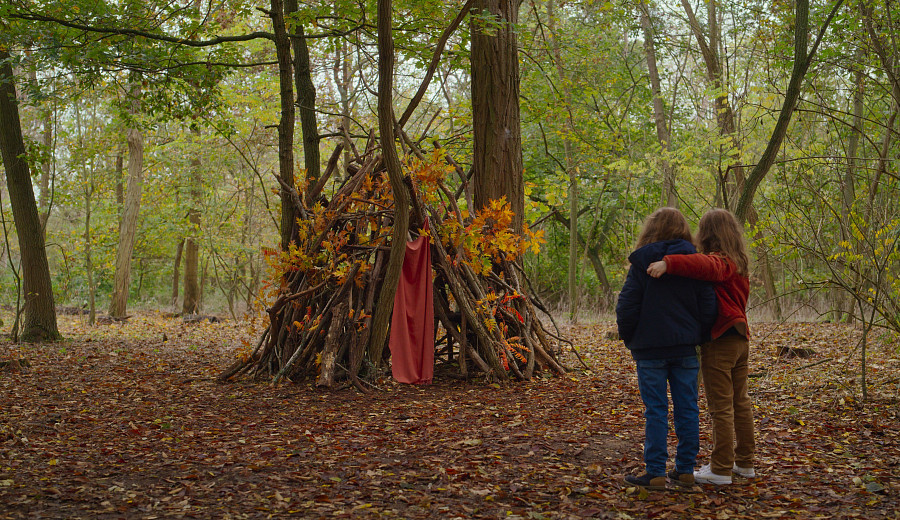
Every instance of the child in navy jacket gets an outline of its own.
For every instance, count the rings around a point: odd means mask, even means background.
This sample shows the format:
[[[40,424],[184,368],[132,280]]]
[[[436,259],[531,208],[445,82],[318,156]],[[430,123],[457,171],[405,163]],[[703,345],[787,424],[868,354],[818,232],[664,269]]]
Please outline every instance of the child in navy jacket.
[[[709,340],[710,329],[717,316],[716,297],[711,284],[680,277],[652,278],[646,272],[649,265],[671,254],[689,254],[696,251],[691,241],[690,228],[684,216],[675,208],[661,208],[647,218],[633,253],[628,257],[631,265],[624,285],[619,295],[616,311],[619,333],[636,362],[640,394],[645,407],[645,436],[644,449],[645,475],[624,477],[626,483],[652,489],[664,489],[666,484],[668,417],[667,385],[670,390],[674,415],[674,427],[678,441],[675,468],[667,475],[674,484],[688,486],[694,483],[693,473],[699,448],[699,419],[697,379],[699,367],[695,346]]]

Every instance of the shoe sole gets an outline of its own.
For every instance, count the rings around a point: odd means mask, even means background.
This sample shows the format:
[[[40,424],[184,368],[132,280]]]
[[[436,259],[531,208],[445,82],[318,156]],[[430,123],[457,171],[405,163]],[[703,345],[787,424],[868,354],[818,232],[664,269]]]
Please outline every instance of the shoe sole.
[[[715,481],[703,479],[704,478],[695,477],[695,483],[699,484],[722,485],[729,485],[733,484],[731,480],[725,481]]]

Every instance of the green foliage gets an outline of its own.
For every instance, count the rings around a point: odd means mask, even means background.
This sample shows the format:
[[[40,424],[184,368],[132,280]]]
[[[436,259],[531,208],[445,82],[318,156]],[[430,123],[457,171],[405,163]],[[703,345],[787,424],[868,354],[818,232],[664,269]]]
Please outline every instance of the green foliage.
[[[166,2],[61,0],[48,3],[17,0],[0,4],[3,31],[17,60],[23,122],[36,181],[44,164],[52,165],[52,209],[46,232],[52,272],[61,303],[83,303],[89,293],[85,257],[90,244],[95,286],[102,300],[110,289],[119,220],[117,155],[127,163],[124,128],[137,124],[145,138],[145,184],[135,253],[132,297],[143,302],[169,302],[177,245],[188,235],[199,239],[206,298],[218,293],[219,307],[252,298],[261,269],[260,249],[276,243],[278,202],[271,173],[278,168],[274,126],[280,118],[275,68],[272,43],[264,38],[199,47],[153,37],[195,42],[271,30],[270,20],[245,0],[192,4]],[[585,300],[608,298],[624,278],[627,257],[642,219],[661,203],[662,161],[674,166],[680,207],[693,223],[710,206],[732,203],[720,189],[721,178],[754,165],[769,141],[792,65],[793,3],[718,2],[726,75],[720,88],[714,88],[679,3],[650,3],[671,141],[666,152],[655,137],[642,34],[634,2],[558,1],[541,0],[522,4],[517,32],[520,47],[521,123],[528,222],[537,221],[546,241],[540,253],[527,253],[509,237],[493,237],[479,246],[459,225],[459,240],[481,264],[514,250],[521,254],[535,287],[553,300],[565,300],[570,184],[573,177],[578,190],[578,284]],[[834,287],[859,299],[887,325],[899,314],[895,254],[889,242],[897,223],[889,201],[896,199],[896,134],[881,152],[892,111],[891,85],[855,0],[843,5],[823,41],[776,163],[757,193],[757,224],[747,231],[754,251],[767,252],[773,264],[776,292],[798,302],[833,298]],[[362,153],[375,118],[374,0],[302,1],[287,25],[301,26],[310,39],[320,132],[333,133],[346,109],[355,148]],[[450,191],[458,189],[471,161],[471,111],[468,54],[471,25],[497,23],[482,13],[473,13],[450,39],[427,94],[404,131],[421,146],[436,140],[461,165],[457,173],[432,157],[419,170],[439,174]],[[437,40],[464,2],[394,1],[398,69],[395,113],[400,114],[422,79]],[[869,2],[875,36],[895,56],[891,31],[900,26],[900,13]],[[191,159],[199,159],[203,182],[202,222],[198,230],[189,224]],[[735,135],[722,136],[712,100],[724,94],[735,115]],[[856,70],[866,71],[862,123],[852,122]],[[125,89],[140,83],[143,111],[136,119],[127,116]],[[14,301],[12,272],[7,267],[0,272],[4,302]],[[51,147],[41,144],[40,127],[49,112],[55,130]],[[831,5],[818,5],[810,11],[811,28],[820,26]],[[492,208],[493,216],[472,215],[480,224],[503,220],[503,208]],[[854,195],[847,208],[841,205],[848,168]],[[860,146],[855,158],[847,158],[848,141],[858,130]],[[324,189],[329,197],[346,177],[340,171]],[[319,145],[326,159],[336,143],[328,138]],[[85,219],[90,208],[91,244],[85,240]],[[754,274],[754,301],[761,301],[761,284]],[[10,222],[8,201],[0,208]],[[14,265],[18,257],[14,240],[11,260]],[[696,13],[706,31],[705,12]]]

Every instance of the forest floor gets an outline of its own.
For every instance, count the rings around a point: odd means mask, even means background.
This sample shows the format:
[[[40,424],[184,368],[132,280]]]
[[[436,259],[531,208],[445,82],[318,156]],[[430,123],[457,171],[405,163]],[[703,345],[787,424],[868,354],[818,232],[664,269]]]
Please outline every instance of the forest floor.
[[[87,327],[82,317],[60,317],[66,341],[46,345],[0,344],[0,448],[0,518],[428,518],[554,519],[559,518],[899,518],[900,502],[900,408],[898,404],[900,354],[892,336],[872,335],[868,347],[868,401],[861,402],[859,330],[841,324],[756,324],[752,350],[752,392],[756,409],[757,462],[755,479],[736,478],[732,486],[699,486],[691,492],[647,492],[624,485],[622,475],[641,472],[642,411],[632,361],[621,343],[607,338],[614,325],[602,323],[574,326],[566,331],[591,369],[501,387],[438,376],[431,386],[407,386],[383,380],[377,392],[364,396],[351,388],[327,393],[302,384],[216,383],[215,378],[255,336],[244,322],[186,324],[154,314],[140,314],[127,323]],[[708,456],[708,421],[701,399],[701,462]],[[778,356],[780,347],[804,348],[808,358]]]

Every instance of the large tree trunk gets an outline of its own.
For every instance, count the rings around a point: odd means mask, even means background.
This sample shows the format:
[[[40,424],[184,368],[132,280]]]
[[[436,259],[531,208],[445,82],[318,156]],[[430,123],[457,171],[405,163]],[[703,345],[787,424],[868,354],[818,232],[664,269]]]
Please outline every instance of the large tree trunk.
[[[23,326],[21,337],[23,341],[41,342],[59,339],[52,287],[41,224],[34,195],[21,128],[13,73],[8,52],[0,46],[0,151],[5,169],[13,216],[16,226],[21,255],[23,286],[25,297]]]
[[[119,237],[116,256],[116,261],[113,290],[108,314],[112,317],[124,318],[126,314],[131,268],[131,261],[137,228],[137,222],[140,209],[142,182],[143,152],[143,139],[140,130],[136,128],[129,128],[127,132],[128,150],[128,175],[123,209],[119,229]],[[129,94],[131,98],[130,114],[135,117],[140,111],[140,87],[134,86]]]
[[[321,171],[318,129],[315,109],[316,101],[316,91],[312,78],[310,56],[303,26],[298,24],[290,24],[292,32],[298,36],[291,38],[294,62],[294,77],[297,94],[297,106],[300,123],[307,180],[309,186],[313,186],[320,177]],[[295,13],[298,9],[298,0],[285,0],[285,14]]]
[[[189,227],[190,231],[185,241],[184,253],[185,259],[184,288],[184,296],[182,308],[182,314],[195,314],[199,312],[200,304],[200,291],[198,278],[200,228],[201,223],[202,191],[201,160],[196,157],[190,160],[190,193],[191,207],[188,213]],[[199,146],[200,130],[198,126],[192,126],[191,131],[196,141],[196,145]]]
[[[660,163],[663,181],[662,192],[662,205],[672,207],[677,207],[678,203],[676,192],[675,175],[675,170],[668,158],[668,153],[671,147],[671,139],[666,120],[666,116],[661,93],[661,83],[657,63],[655,46],[649,9],[643,0],[639,4],[641,26],[644,34],[644,47],[651,86],[653,114],[658,139],[662,152]]]
[[[269,13],[272,20],[276,53],[279,69],[280,102],[281,114],[278,126],[279,174],[285,186],[294,187],[293,156],[293,145],[295,114],[292,80],[291,46],[285,25],[284,8],[282,0],[271,0],[271,9]],[[281,250],[287,250],[292,239],[296,227],[291,194],[282,186],[280,193],[281,199]]]
[[[473,8],[476,15],[471,27],[471,74],[474,141],[473,171],[475,208],[479,209],[488,205],[490,201],[505,197],[514,213],[512,227],[518,234],[522,232],[524,220],[524,193],[519,100],[519,71],[516,30],[519,2],[515,0],[477,0]],[[498,24],[486,28],[480,20],[482,16],[493,17]]]

